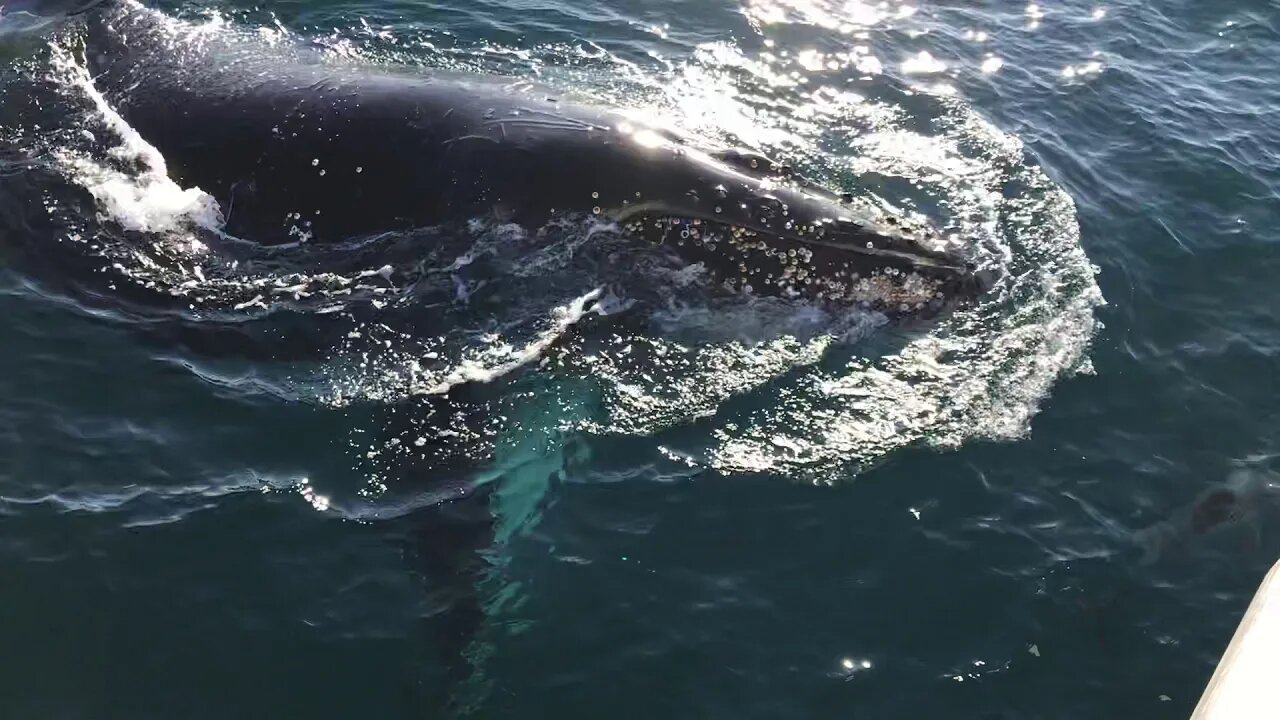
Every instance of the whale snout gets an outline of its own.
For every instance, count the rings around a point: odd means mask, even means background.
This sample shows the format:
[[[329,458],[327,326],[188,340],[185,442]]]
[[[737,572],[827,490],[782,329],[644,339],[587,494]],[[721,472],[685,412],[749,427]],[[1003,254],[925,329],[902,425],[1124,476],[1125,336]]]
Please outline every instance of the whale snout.
[[[799,225],[794,222],[779,228],[722,215],[714,218],[676,215],[667,213],[632,216],[622,223],[625,230],[670,248],[690,264],[700,263],[726,287],[750,294],[799,297],[881,311],[891,314],[927,314],[941,310],[955,301],[975,298],[990,288],[990,280],[956,254],[927,248],[913,238],[897,235],[881,235],[853,223],[824,221]]]
[[[862,268],[873,276],[885,276],[903,281],[899,285],[935,285],[933,301],[925,305],[936,308],[943,301],[975,299],[992,289],[997,277],[993,271],[978,268],[974,262],[958,250],[942,248],[940,234],[925,226],[909,228],[898,220],[879,225],[860,224],[844,218],[820,221],[809,227],[814,228],[793,238],[795,242],[811,248],[816,255],[824,257],[828,264]]]

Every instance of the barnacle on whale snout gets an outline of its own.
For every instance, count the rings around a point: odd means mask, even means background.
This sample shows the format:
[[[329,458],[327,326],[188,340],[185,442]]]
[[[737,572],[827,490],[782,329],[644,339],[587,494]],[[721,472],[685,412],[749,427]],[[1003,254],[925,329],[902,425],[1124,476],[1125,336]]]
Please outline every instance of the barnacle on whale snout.
[[[916,238],[902,235],[877,234],[845,220],[800,224],[784,218],[779,230],[736,223],[722,215],[709,219],[656,212],[627,218],[622,227],[630,233],[667,246],[689,262],[700,262],[725,286],[745,293],[804,298],[856,306],[897,314],[933,313],[953,302],[974,299],[989,288],[993,279],[956,253],[928,248]]]

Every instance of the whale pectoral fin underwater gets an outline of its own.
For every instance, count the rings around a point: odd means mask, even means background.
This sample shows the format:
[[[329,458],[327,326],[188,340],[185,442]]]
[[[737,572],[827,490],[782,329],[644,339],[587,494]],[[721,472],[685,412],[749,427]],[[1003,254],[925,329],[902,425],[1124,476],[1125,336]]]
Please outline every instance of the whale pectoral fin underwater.
[[[396,537],[411,565],[422,578],[430,606],[426,620],[429,640],[448,680],[442,692],[453,693],[446,705],[466,701],[467,693],[484,692],[483,664],[489,650],[483,639],[502,566],[502,550],[514,535],[531,527],[546,499],[552,478],[562,472],[565,452],[544,446],[547,433],[556,432],[565,418],[562,406],[540,409],[524,401],[512,404],[512,396],[528,396],[512,386],[539,379],[531,372],[520,368],[487,382],[467,381],[450,387],[446,393],[417,395],[380,408],[376,415],[380,461],[375,474],[390,488],[407,493],[424,492],[431,502],[398,518]],[[578,325],[542,352],[548,358],[569,335],[580,331]]]
[[[378,471],[384,482],[397,493],[427,491],[429,503],[394,520],[394,535],[414,571],[420,575],[426,595],[425,642],[431,646],[447,681],[440,692],[453,693],[481,670],[474,646],[487,621],[483,587],[493,568],[489,556],[494,552],[497,519],[493,506],[494,486],[475,480],[475,454],[484,454],[467,445],[454,443],[446,439],[484,424],[490,408],[481,389],[461,385],[448,394],[414,397],[383,409],[379,418],[380,447],[401,450],[385,459]]]
[[[472,677],[479,669],[480,659],[472,656],[473,646],[488,619],[482,594],[484,582],[488,579],[492,566],[487,557],[493,551],[497,521],[494,515],[492,485],[480,485],[462,496],[416,512],[408,529],[407,548],[422,575],[428,594],[432,613],[427,619],[430,640],[445,671],[447,683],[450,688]]]

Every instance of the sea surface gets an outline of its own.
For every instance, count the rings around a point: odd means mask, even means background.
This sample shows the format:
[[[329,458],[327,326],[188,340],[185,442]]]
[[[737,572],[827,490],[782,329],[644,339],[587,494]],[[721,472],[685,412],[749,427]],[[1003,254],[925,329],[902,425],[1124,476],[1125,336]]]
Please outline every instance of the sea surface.
[[[904,327],[871,313],[729,294],[591,221],[535,235],[478,219],[462,237],[385,237],[353,247],[248,251],[235,262],[208,249],[219,218],[201,189],[175,184],[162,159],[102,100],[80,57],[75,3],[25,1],[0,5],[0,711],[5,720],[296,718],[1187,718],[1280,541],[1280,5],[1272,0],[961,2],[826,0],[299,0],[156,2],[178,37],[320,53],[324,61],[398,72],[462,71],[507,76],[672,123],[703,142],[760,150],[831,187],[936,223],[1001,279],[979,304]],[[448,515],[469,503],[494,523]]]

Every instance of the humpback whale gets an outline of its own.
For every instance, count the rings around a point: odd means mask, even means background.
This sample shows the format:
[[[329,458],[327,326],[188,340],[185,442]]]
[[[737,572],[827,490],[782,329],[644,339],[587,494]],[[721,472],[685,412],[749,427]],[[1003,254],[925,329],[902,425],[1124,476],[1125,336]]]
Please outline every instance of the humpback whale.
[[[324,243],[489,217],[537,230],[559,219],[596,218],[703,267],[732,290],[867,307],[893,315],[926,315],[982,294],[989,280],[956,251],[943,248],[935,230],[900,218],[859,212],[849,197],[808,182],[778,162],[755,152],[705,147],[682,133],[619,110],[582,104],[516,80],[334,63],[302,48],[280,47],[177,26],[169,17],[129,0],[104,3],[83,16],[84,56],[95,86],[132,129],[163,156],[169,175],[184,187],[198,187],[217,200],[226,234],[259,244]],[[476,586],[487,570],[479,555],[493,538],[489,485],[480,487],[415,519],[411,538],[426,572],[452,583],[454,593],[439,641],[455,680],[469,673],[463,653],[485,618]],[[415,399],[443,412],[485,404],[462,389],[447,398]],[[453,469],[409,468],[438,476]]]
[[[664,244],[690,263],[699,262],[724,284],[741,291],[856,304],[894,314],[930,312],[983,292],[986,279],[957,253],[936,247],[937,232],[899,218],[858,215],[845,197],[799,179],[786,167],[755,152],[703,148],[678,132],[613,109],[578,104],[513,80],[333,63],[299,48],[277,49],[209,34],[176,32],[170,19],[130,1],[102,6],[89,16],[84,52],[96,86],[137,132],[161,152],[175,181],[200,188],[218,200],[228,234],[261,243],[330,242],[363,235],[490,217],[536,229],[561,216],[596,216],[642,238]]]

